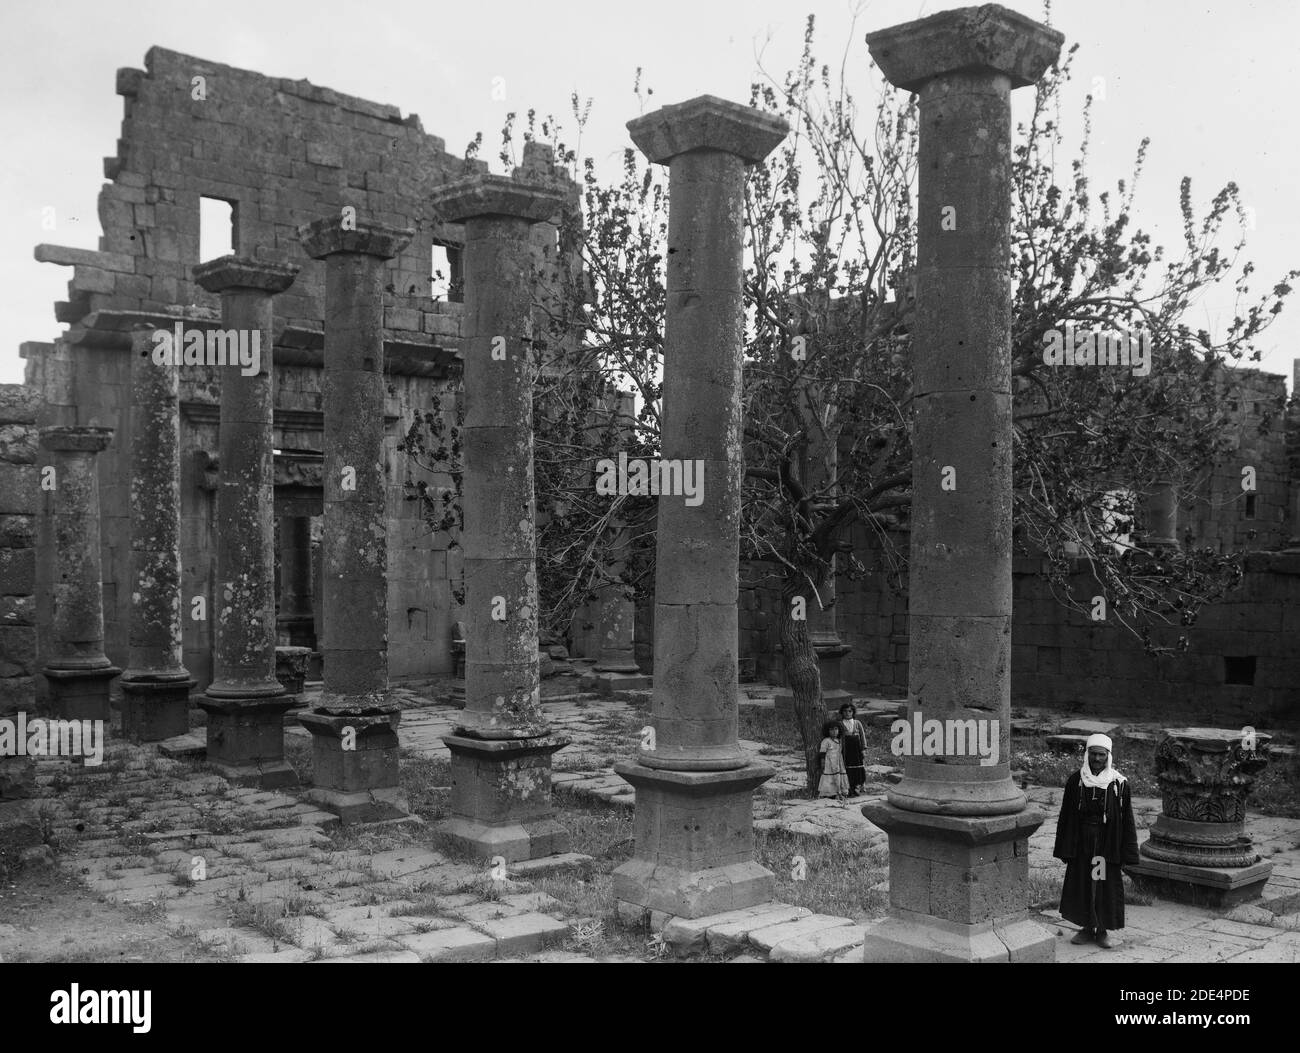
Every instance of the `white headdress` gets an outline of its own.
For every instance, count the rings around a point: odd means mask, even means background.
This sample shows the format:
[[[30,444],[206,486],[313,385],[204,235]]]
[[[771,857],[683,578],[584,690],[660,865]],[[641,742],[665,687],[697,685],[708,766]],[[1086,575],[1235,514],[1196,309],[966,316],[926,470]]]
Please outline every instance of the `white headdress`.
[[[1112,740],[1104,734],[1093,734],[1088,737],[1080,771],[1081,783],[1087,787],[1104,789],[1113,782],[1124,783],[1125,777],[1112,767]],[[1093,774],[1089,763],[1088,752],[1094,748],[1103,748],[1107,754],[1106,767],[1098,774]]]

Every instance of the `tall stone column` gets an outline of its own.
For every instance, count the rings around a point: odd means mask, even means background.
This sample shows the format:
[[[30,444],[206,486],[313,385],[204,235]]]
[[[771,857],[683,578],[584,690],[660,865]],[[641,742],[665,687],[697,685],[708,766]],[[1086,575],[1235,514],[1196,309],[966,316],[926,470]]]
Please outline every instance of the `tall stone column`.
[[[409,812],[400,788],[397,732],[401,708],[388,695],[387,537],[384,420],[385,395],[383,329],[386,264],[408,244],[414,231],[360,222],[355,230],[343,229],[337,217],[319,220],[299,229],[307,254],[326,261],[324,419],[324,530],[321,566],[326,638],[323,644],[323,688],[319,706],[299,718],[313,736],[314,787],[310,797],[349,823],[405,817]]]
[[[595,603],[598,631],[598,649],[592,676],[583,679],[583,687],[594,686],[601,694],[611,694],[617,690],[641,690],[650,686],[651,679],[642,673],[635,659],[635,606],[630,589],[618,579],[624,568],[623,560],[613,560],[606,569],[613,580],[602,585],[596,590]],[[634,414],[632,393],[617,392],[612,400],[612,409],[624,422]],[[617,522],[618,530],[612,549],[618,552],[627,542],[627,526],[621,520]],[[619,428],[625,442],[630,438],[629,429]]]
[[[752,793],[774,770],[751,760],[737,742],[738,563],[743,449],[741,386],[743,342],[743,197],[746,166],[763,160],[788,134],[784,120],[710,96],[702,96],[630,121],[629,135],[651,162],[669,166],[669,216],[661,457],[703,462],[702,503],[689,507],[682,496],[658,497],[652,724],[655,734],[633,760],[614,769],[636,789],[634,857],[614,872],[614,890],[620,914],[661,925],[671,916],[695,918],[771,900],[775,877],[753,860]]]
[[[535,279],[529,232],[533,224],[553,219],[566,200],[558,190],[496,176],[481,176],[447,185],[435,193],[432,205],[447,222],[465,222],[464,428],[463,542],[466,592],[466,703],[453,734],[443,738],[451,753],[453,777],[452,816],[441,829],[474,853],[517,861],[568,851],[568,833],[553,817],[550,786],[551,756],[570,741],[551,734],[540,700],[532,416],[532,304]]]
[[[279,610],[277,617],[277,630],[289,647],[311,647],[315,646],[311,546],[311,518],[304,516],[285,516],[279,520],[281,579]]]
[[[121,677],[123,734],[134,741],[158,741],[188,732],[189,692],[195,685],[183,663],[180,527],[181,519],[180,478],[179,368],[172,364],[158,365],[153,359],[153,326],[141,326],[134,330],[131,367],[133,424],[130,502],[131,519],[129,665]]]
[[[248,376],[238,362],[221,366],[218,497],[217,501],[213,679],[199,705],[207,712],[207,758],[232,782],[268,788],[297,785],[297,775],[284,758],[283,715],[293,702],[275,676],[273,409],[272,360],[274,295],[290,287],[299,269],[294,265],[228,256],[195,267],[194,279],[203,289],[221,295],[223,329],[258,344],[257,371]]]
[[[889,82],[919,95],[917,302],[913,338],[914,405],[908,720],[892,729],[904,760],[904,776],[882,803],[864,806],[862,813],[890,834],[891,917],[868,928],[865,960],[1052,960],[1055,942],[1048,931],[1028,918],[1028,837],[1044,821],[1010,777],[1010,675],[1012,578],[1011,202],[1011,89],[1036,82],[1058,55],[1063,34],[996,5],[950,11],[867,35],[870,53]],[[935,740],[925,729],[952,729]]]
[[[41,445],[52,454],[53,481],[51,515],[55,548],[50,656],[42,672],[49,682],[51,712],[65,719],[110,721],[109,681],[122,672],[105,656],[99,497],[96,456],[112,442],[113,429],[89,426],[59,426],[40,429]]]

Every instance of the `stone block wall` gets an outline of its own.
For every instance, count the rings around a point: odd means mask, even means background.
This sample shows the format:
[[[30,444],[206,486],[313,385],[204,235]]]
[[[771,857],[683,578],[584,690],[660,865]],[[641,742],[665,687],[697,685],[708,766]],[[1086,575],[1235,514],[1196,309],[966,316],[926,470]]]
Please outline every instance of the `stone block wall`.
[[[32,711],[35,707],[36,633],[35,587],[36,517],[39,495],[39,474],[35,463],[38,438],[36,427],[37,399],[20,385],[4,384],[0,386],[0,719],[12,718],[20,709]],[[31,781],[31,763],[18,758],[0,757],[0,800],[25,796]]]
[[[209,197],[232,205],[233,252],[286,258],[302,267],[292,287],[275,301],[274,340],[275,446],[284,451],[285,473],[277,456],[277,508],[292,506],[294,515],[319,502],[319,483],[294,477],[293,462],[322,452],[321,399],[325,264],[306,257],[298,238],[298,226],[352,207],[358,218],[416,230],[410,244],[388,267],[385,303],[390,582],[389,609],[390,674],[397,680],[450,670],[451,626],[460,617],[451,594],[461,578],[456,552],[419,522],[417,503],[403,500],[402,483],[414,470],[395,448],[417,412],[428,410],[431,395],[454,384],[458,373],[461,307],[458,288],[436,301],[432,294],[433,246],[445,245],[455,279],[464,228],[440,222],[426,204],[435,186],[488,168],[485,162],[449,154],[442,139],[425,133],[417,116],[301,81],[270,77],[156,47],[146,54],[145,69],[119,69],[116,86],[126,108],[115,155],[105,159],[99,214],[103,232],[97,251],[38,245],[36,260],[72,267],[68,299],[55,305],[56,318],[70,327],[56,342],[24,344],[28,387],[40,394],[39,424],[99,424],[116,429],[113,443],[99,459],[107,653],[120,661],[126,654],[129,611],[129,459],[133,432],[129,379],[130,324],[142,318],[161,326],[218,321],[221,300],[192,281],[192,268],[200,261],[200,201]],[[202,595],[211,611],[215,554],[215,471],[220,380],[215,369],[189,365],[182,371],[182,543],[186,665],[202,690],[211,676],[211,619],[190,618],[190,601]],[[527,143],[516,177],[564,180],[543,143]],[[556,226],[538,223],[533,232],[539,259],[555,260]],[[38,521],[38,576],[49,573],[49,543]],[[38,625],[49,623],[48,599],[39,600]]]
[[[1238,370],[1234,379],[1238,383],[1227,404],[1233,420],[1225,434],[1232,449],[1221,461],[1199,478],[1196,499],[1178,510],[1178,534],[1181,541],[1190,537],[1191,545],[1220,552],[1276,550],[1284,546],[1293,527],[1287,505],[1294,486],[1300,486],[1300,476],[1293,473],[1287,445],[1287,430],[1294,430],[1300,417],[1295,406],[1285,413],[1280,410],[1286,397],[1284,377],[1255,370]],[[1242,468],[1247,465],[1256,469],[1256,489],[1253,502],[1242,488]]]
[[[1179,635],[1187,635],[1187,652],[1162,658],[1146,656],[1139,641],[1112,618],[1102,623],[1063,607],[1050,593],[1038,559],[1016,558],[1013,572],[1012,703],[1069,711],[1232,726],[1300,723],[1300,553],[1256,552],[1246,555],[1241,587],[1203,612],[1194,627],[1161,626],[1152,635],[1159,646],[1175,646]],[[879,570],[856,582],[839,579],[837,622],[840,634],[852,649],[843,662],[845,686],[865,694],[903,697],[907,689],[908,657],[907,596],[889,590]],[[751,651],[768,681],[784,683],[780,655]],[[1089,597],[1086,566],[1080,561],[1071,584],[1075,597]]]

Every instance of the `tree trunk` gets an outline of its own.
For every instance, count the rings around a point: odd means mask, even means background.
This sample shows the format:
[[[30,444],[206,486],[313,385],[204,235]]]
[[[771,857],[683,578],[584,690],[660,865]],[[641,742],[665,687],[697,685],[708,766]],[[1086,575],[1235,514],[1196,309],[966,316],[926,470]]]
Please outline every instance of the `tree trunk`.
[[[807,580],[801,576],[797,581],[787,580],[783,593],[783,609],[781,613],[781,636],[787,684],[793,695],[795,718],[803,744],[806,769],[806,786],[810,795],[816,795],[819,778],[819,747],[826,715],[822,697],[819,665],[810,638],[806,614],[810,605],[818,603],[815,595],[810,595]],[[794,599],[803,597],[805,618],[796,620]]]

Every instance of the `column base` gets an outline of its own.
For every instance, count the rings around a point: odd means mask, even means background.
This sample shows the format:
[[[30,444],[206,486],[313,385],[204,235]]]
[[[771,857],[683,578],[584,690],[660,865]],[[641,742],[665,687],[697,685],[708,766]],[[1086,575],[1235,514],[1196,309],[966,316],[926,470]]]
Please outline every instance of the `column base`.
[[[466,852],[481,858],[503,857],[508,864],[568,852],[571,843],[567,829],[555,820],[550,781],[553,754],[570,743],[568,738],[548,734],[530,738],[508,739],[481,739],[459,734],[442,737],[451,754],[453,787],[450,818],[439,825],[439,830]]]
[[[308,793],[309,799],[338,815],[344,824],[374,822],[409,816],[409,806],[400,786],[397,729],[401,714],[397,707],[386,707],[381,711],[362,714],[336,714],[315,710],[299,714],[298,720],[312,735],[313,787]]]
[[[123,694],[121,707],[123,736],[133,742],[155,742],[185,734],[189,731],[189,694],[197,682],[186,675],[164,679],[160,677],[153,678],[147,673],[135,674],[129,669],[120,682]]]
[[[775,876],[753,860],[753,791],[775,773],[770,766],[752,762],[743,768],[726,771],[673,771],[649,768],[637,762],[620,762],[614,770],[636,788],[635,820],[636,850],[634,857],[613,871],[615,897],[620,915],[626,918],[639,913],[692,919],[762,904],[775,898]]]
[[[109,682],[123,672],[119,667],[108,666],[92,669],[61,669],[47,668],[41,671],[49,683],[49,707],[52,715],[67,720],[101,720],[107,727],[111,721]]]
[[[612,696],[614,692],[626,690],[649,690],[652,686],[652,679],[639,671],[629,672],[595,670],[580,679],[580,688],[585,691],[593,691],[603,696]]]
[[[206,733],[208,762],[232,783],[269,789],[298,786],[297,774],[284,758],[283,715],[293,705],[293,699],[283,696],[262,696],[244,699],[223,697],[215,698],[209,695],[200,698],[197,703],[208,715]]]
[[[929,962],[991,963],[1002,962],[1055,962],[1056,937],[1048,927],[1029,917],[1002,924],[992,922],[970,925],[948,923],[933,917],[898,911],[889,917],[867,924],[862,961],[898,963]]]
[[[864,961],[1052,961],[1055,957],[1055,938],[1049,929],[1029,916],[1028,839],[1047,817],[1041,810],[1029,807],[1016,814],[993,816],[955,816],[905,810],[881,801],[862,806],[862,815],[888,833],[890,849],[890,916],[868,927]]]
[[[1243,867],[1208,867],[1174,863],[1143,856],[1139,864],[1125,867],[1125,871],[1145,888],[1164,899],[1216,908],[1230,908],[1260,898],[1273,870],[1272,863],[1266,861]]]

